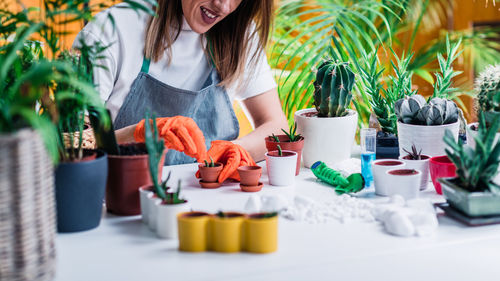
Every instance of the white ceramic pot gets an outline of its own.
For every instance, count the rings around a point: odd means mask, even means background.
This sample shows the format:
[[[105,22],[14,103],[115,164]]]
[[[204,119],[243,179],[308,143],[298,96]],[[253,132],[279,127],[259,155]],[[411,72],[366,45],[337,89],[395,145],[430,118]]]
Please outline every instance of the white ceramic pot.
[[[177,238],[178,234],[177,227],[177,214],[190,211],[190,208],[188,202],[184,202],[186,203],[168,205],[164,204],[160,204],[156,205],[157,213],[156,227],[156,231],[157,235],[161,238],[168,239],[173,239]]]
[[[406,155],[406,153],[403,149],[411,151],[412,144],[423,151],[421,153],[429,156],[441,156],[446,154],[445,151],[446,145],[443,140],[446,129],[451,130],[457,142],[458,138],[460,121],[456,122],[451,124],[434,126],[414,125],[397,122],[400,155]]]
[[[141,187],[140,189],[139,187],[140,199],[140,204],[142,217],[142,221],[146,224],[150,223],[149,222],[150,207],[149,206],[148,200],[153,197],[153,193],[149,187]]]
[[[161,203],[161,199],[157,198],[156,196],[152,195],[152,196],[148,198],[147,202],[148,224],[149,228],[154,231],[156,230],[157,220],[158,210],[157,206]]]
[[[382,196],[388,196],[388,187],[393,184],[388,179],[386,173],[389,170],[397,168],[400,169],[405,167],[407,165],[403,161],[392,159],[380,159],[372,162],[372,170],[373,178],[375,189],[375,194]]]
[[[413,169],[417,170],[421,172],[420,189],[420,190],[424,190],[427,188],[429,181],[429,164],[430,156],[426,155],[421,155],[422,160],[412,160],[403,158],[406,156],[401,156],[399,157],[401,161],[405,162],[406,166],[404,167],[408,169]]]
[[[400,195],[407,200],[416,198],[418,197],[420,188],[421,172],[417,170],[411,169],[407,169],[406,167],[403,169],[394,169],[386,171],[386,175],[387,179],[392,183],[386,187],[387,195],[389,196],[396,195]]]
[[[471,128],[474,125],[477,129],[478,124],[477,121],[476,123],[472,123],[467,125],[467,131],[466,129],[467,139],[467,144],[473,149],[475,149],[476,145],[476,143],[474,137],[477,137],[478,133],[478,131]],[[498,185],[500,185],[500,168],[499,166],[498,171],[496,177],[493,178],[493,182],[497,184]],[[500,133],[496,132],[495,140],[494,144],[495,144],[499,141],[500,137]]]
[[[293,151],[283,150],[283,156],[277,156],[278,151],[272,151],[265,153],[267,171],[270,185],[279,186],[286,186],[293,185],[295,180],[296,163],[297,159],[297,153]]]
[[[348,115],[343,117],[325,118],[317,118],[314,114],[317,112],[315,108],[310,108],[296,111],[295,116],[295,120],[297,123],[297,130],[304,138],[304,145],[302,154],[304,166],[310,168],[316,161],[322,161],[329,165],[350,158],[358,121],[358,115],[356,111],[348,109]],[[307,115],[313,115],[310,117]]]

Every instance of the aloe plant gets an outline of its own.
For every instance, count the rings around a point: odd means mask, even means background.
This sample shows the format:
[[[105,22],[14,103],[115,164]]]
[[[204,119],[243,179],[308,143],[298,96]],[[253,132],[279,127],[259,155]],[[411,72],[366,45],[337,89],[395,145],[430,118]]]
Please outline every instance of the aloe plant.
[[[215,167],[215,164],[211,156],[209,156],[210,160],[210,161],[209,163],[206,159],[205,161],[204,159],[205,167]]]
[[[278,153],[279,156],[283,156],[282,149],[280,145],[277,145]]]
[[[495,142],[496,134],[500,126],[500,117],[496,117],[489,128],[486,127],[486,122],[482,112],[479,117],[478,135],[474,137],[476,144],[475,150],[471,146],[464,144],[460,139],[457,143],[452,133],[448,129],[445,134],[444,141],[449,146],[445,150],[448,157],[456,165],[457,184],[464,189],[473,192],[478,192],[489,191],[500,195],[500,187],[491,181],[497,173],[500,162],[500,142]]]
[[[288,132],[283,129],[281,129],[283,133],[287,136],[290,142],[295,142],[300,140],[304,138],[299,134],[296,134],[297,127],[297,123],[295,121],[294,125],[290,126],[290,127]],[[273,134],[274,137],[276,142],[279,142],[279,139]]]
[[[411,151],[409,151],[404,148],[402,149],[407,153],[407,157],[410,159],[408,160],[422,160],[421,156],[422,149],[418,150],[417,149],[414,143],[411,148]]]
[[[446,38],[446,60],[441,53],[437,53],[437,59],[439,63],[440,73],[435,73],[436,81],[434,85],[434,89],[432,97],[446,98],[449,99],[453,98],[452,94],[458,90],[455,88],[451,87],[452,79],[462,73],[461,71],[455,71],[453,68],[452,63],[460,56],[461,52],[459,49],[461,43],[461,39],[457,40],[459,41],[451,44],[448,35]]]

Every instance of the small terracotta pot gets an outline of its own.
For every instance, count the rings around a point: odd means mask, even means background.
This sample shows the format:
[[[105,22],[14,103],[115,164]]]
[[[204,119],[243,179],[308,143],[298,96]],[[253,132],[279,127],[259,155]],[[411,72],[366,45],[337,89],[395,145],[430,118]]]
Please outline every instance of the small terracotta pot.
[[[265,139],[266,147],[268,151],[268,152],[278,150],[277,145],[279,144],[283,151],[284,150],[293,151],[297,153],[297,157],[296,170],[295,175],[298,175],[300,171],[301,157],[304,144],[304,138],[302,137],[301,136],[300,140],[294,142],[290,142],[288,136],[284,135],[277,135],[277,136],[280,141],[279,143],[274,141],[274,139],[267,137]]]
[[[262,167],[258,166],[242,166],[237,169],[240,177],[240,182],[242,185],[249,186],[256,186],[259,184],[259,180],[262,174]]]
[[[218,181],[212,182],[206,182],[202,180],[200,180],[199,183],[200,184],[202,188],[207,189],[214,189],[220,187],[221,185]]]
[[[214,167],[207,167],[203,164],[199,164],[199,168],[200,174],[201,177],[203,182],[209,183],[216,182],[220,173],[221,172],[223,167],[222,163],[216,162]]]
[[[148,154],[142,154],[140,155],[108,155],[108,162],[109,168],[107,185],[106,190],[106,205],[107,211],[117,215],[137,215],[141,214],[139,188],[142,186],[148,186],[153,183],[150,176]],[[141,149],[145,149],[145,143],[120,144],[120,147],[135,146]],[[159,164],[158,175],[161,179],[163,166],[163,160],[166,152],[166,148],[162,159]]]
[[[240,184],[240,187],[242,191],[247,192],[256,192],[260,191],[263,187],[263,183],[261,182],[260,182],[256,185],[246,185]]]

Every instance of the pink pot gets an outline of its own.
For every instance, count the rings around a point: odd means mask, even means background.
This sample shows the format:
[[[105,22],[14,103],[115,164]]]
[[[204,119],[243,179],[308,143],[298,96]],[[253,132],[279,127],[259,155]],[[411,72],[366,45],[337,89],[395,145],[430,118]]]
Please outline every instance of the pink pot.
[[[431,178],[436,191],[438,194],[442,195],[442,191],[441,184],[436,179],[441,178],[456,177],[456,167],[447,156],[435,156],[430,159],[430,163],[429,165]]]

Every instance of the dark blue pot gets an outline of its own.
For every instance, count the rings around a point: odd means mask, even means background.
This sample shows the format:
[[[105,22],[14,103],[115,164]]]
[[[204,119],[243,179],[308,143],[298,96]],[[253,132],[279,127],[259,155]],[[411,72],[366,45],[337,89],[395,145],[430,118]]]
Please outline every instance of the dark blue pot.
[[[101,221],[103,203],[105,192],[108,168],[107,154],[101,151],[97,151],[98,154],[95,160],[79,162],[60,163],[55,171],[56,191],[57,218],[58,232],[73,232],[89,230],[97,227]]]
[[[398,138],[394,135],[385,133],[381,131],[377,133],[376,146],[376,159],[399,159],[399,147]]]

